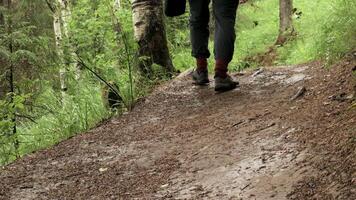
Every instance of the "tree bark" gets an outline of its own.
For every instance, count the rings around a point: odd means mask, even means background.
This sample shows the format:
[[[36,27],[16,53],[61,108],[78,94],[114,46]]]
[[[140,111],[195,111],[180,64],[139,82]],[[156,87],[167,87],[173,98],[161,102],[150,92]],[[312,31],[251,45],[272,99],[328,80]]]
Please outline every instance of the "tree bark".
[[[5,21],[3,13],[1,11],[0,14],[0,27],[4,25],[5,22],[4,19]],[[3,7],[4,5],[4,0],[0,0],[0,7]]]
[[[115,0],[114,3],[114,9],[117,10],[121,8],[121,1],[119,0]]]
[[[280,10],[280,15],[279,13],[280,20],[279,31],[279,35],[276,42],[277,45],[281,45],[286,42],[286,41],[288,38],[294,31],[292,20],[293,10],[293,0],[279,0]]]
[[[139,46],[139,52],[140,60],[139,67],[142,73],[143,73],[150,77],[152,74],[152,64],[154,63],[159,65],[163,67],[167,74],[172,75],[174,71],[174,68],[171,60],[167,43],[165,28],[163,18],[163,7],[162,0],[135,0],[132,2],[133,16],[134,29],[135,39]]]
[[[61,13],[61,18],[63,38],[65,39],[64,51],[64,55],[65,63],[68,68],[76,70],[75,71],[75,79],[78,80],[80,79],[80,68],[78,64],[74,61],[74,59],[76,55],[73,47],[71,43],[70,34],[69,30],[68,25],[70,21],[71,13],[70,4],[71,0],[58,0],[59,2]]]
[[[10,60],[9,64],[8,62],[9,68],[7,72],[7,79],[9,83],[9,100],[12,105],[11,121],[12,123],[12,134],[10,134],[14,137],[13,142],[13,146],[14,144],[16,158],[20,158],[19,151],[19,141],[17,135],[17,122],[15,110],[15,104],[14,100],[15,96],[14,72],[14,65],[12,61]],[[7,7],[8,13],[10,13],[7,18],[7,23],[6,25],[7,29],[7,33],[9,36],[12,35],[13,31],[13,24],[11,16],[12,6],[12,0],[7,0]],[[8,45],[9,51],[12,55],[14,52],[14,48],[13,41],[10,36],[10,40]]]
[[[66,95],[67,88],[66,81],[66,75],[67,71],[66,67],[64,63],[64,60],[63,41],[61,21],[61,9],[59,0],[59,1],[56,2],[56,6],[52,7],[50,7],[53,12],[53,24],[55,37],[56,47],[57,54],[59,58],[60,64],[59,76],[60,80],[60,86],[62,95],[62,99],[64,99]]]
[[[5,88],[7,83],[4,82],[7,82],[2,80],[4,79],[0,79],[0,100],[5,97],[6,92]],[[3,12],[0,11],[0,29],[4,27],[5,23],[5,20]],[[0,57],[0,66],[6,66],[5,65],[4,59]],[[0,67],[0,75],[5,73],[6,69],[7,68],[2,68]],[[5,3],[5,0],[0,0],[0,7],[4,7]]]
[[[80,70],[79,65],[74,65],[77,63],[72,60],[76,56],[70,43],[69,32],[68,28],[69,18],[71,14],[69,6],[69,0],[56,0],[54,5],[51,4],[50,1],[46,0],[47,5],[53,14],[53,25],[55,37],[56,49],[60,64],[59,75],[60,81],[60,85],[62,96],[62,100],[65,101],[66,93],[67,89],[67,77],[68,69],[75,68],[75,77],[78,81],[80,77]],[[65,38],[65,43],[64,41]]]

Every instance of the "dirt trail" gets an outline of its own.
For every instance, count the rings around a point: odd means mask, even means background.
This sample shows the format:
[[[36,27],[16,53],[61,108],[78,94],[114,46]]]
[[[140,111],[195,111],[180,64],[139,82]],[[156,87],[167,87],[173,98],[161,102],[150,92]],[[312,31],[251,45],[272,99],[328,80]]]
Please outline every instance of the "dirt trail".
[[[304,65],[268,68],[234,75],[240,80],[241,88],[218,95],[213,91],[213,83],[208,87],[193,86],[188,77],[183,75],[168,83],[156,88],[152,95],[138,103],[133,112],[111,120],[91,131],[63,142],[50,149],[35,153],[8,166],[0,172],[0,199],[239,199],[354,199],[355,159],[330,155],[337,162],[340,157],[349,168],[338,168],[346,177],[334,180],[332,173],[325,175],[328,180],[321,179],[328,166],[323,169],[318,168],[317,161],[322,161],[317,147],[321,147],[318,142],[325,142],[323,133],[335,133],[336,140],[348,142],[342,138],[355,138],[355,110],[348,109],[354,96],[349,96],[353,90],[349,76],[345,77],[346,66],[336,75],[343,80],[342,85],[328,88],[335,79],[334,72],[323,69],[318,62]],[[339,113],[335,114],[324,111],[324,107]],[[345,92],[341,100],[337,100],[339,92]],[[346,137],[340,138],[336,130],[340,130]],[[350,156],[355,155],[352,142]],[[354,62],[348,62],[347,70]],[[335,93],[335,97],[327,97]],[[320,133],[322,138],[316,137]]]

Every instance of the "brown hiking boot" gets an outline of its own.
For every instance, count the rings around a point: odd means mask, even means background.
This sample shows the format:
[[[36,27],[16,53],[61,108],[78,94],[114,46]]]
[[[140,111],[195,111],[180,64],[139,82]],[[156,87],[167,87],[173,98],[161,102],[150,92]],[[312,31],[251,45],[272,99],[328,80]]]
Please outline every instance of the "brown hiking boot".
[[[192,74],[192,79],[193,77],[194,84],[201,85],[205,85],[209,83],[208,73],[207,69],[206,71],[200,71],[194,70]]]
[[[214,77],[215,81],[215,91],[218,92],[224,92],[232,90],[239,86],[239,82],[235,81],[228,75],[227,77],[223,78],[216,76]]]

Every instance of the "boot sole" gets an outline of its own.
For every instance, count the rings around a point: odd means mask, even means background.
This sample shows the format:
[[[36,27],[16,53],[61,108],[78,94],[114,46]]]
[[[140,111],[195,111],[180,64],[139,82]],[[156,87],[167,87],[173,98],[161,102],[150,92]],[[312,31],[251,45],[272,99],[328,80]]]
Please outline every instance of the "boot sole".
[[[215,91],[218,93],[220,93],[230,91],[235,89],[239,87],[239,84],[234,85],[229,87],[222,86],[220,87],[215,87]]]
[[[193,75],[193,83],[194,85],[198,85],[202,86],[207,85],[210,83],[209,79],[204,80],[200,81],[198,81]]]
[[[208,85],[210,82],[209,81],[207,82],[198,82],[194,80],[193,81],[194,86],[195,85],[204,86]]]

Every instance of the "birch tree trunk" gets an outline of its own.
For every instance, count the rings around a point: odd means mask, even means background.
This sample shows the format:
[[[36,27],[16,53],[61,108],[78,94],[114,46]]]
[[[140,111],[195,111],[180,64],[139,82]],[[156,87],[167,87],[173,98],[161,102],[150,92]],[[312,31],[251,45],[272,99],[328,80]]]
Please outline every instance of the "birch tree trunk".
[[[132,4],[133,14],[133,19],[135,39],[139,46],[139,56],[141,57],[139,65],[141,72],[148,76],[152,75],[152,64],[154,63],[159,65],[163,67],[166,72],[170,75],[174,72],[174,68],[172,63],[167,45],[167,42],[165,28],[163,20],[163,7],[162,0],[133,0]]]
[[[47,0],[46,1],[53,14],[53,23],[55,38],[56,46],[56,50],[59,58],[60,64],[59,77],[60,75],[60,84],[62,96],[63,101],[65,102],[66,91],[68,90],[67,85],[67,77],[68,69],[75,69],[75,76],[76,80],[80,80],[80,72],[79,65],[76,65],[76,62],[73,61],[75,54],[73,49],[70,43],[70,36],[68,26],[71,14],[69,6],[69,0],[56,0],[54,6]]]
[[[114,3],[114,9],[117,10],[121,8],[121,1],[119,0],[115,0]]]
[[[62,43],[63,39],[62,35],[61,16],[61,10],[59,2],[57,0],[56,5],[52,10],[53,12],[53,23],[55,38],[56,46],[56,50],[59,58],[60,64],[60,68],[59,72],[60,82],[61,91],[62,95],[62,99],[65,99],[67,88],[66,81],[66,77],[67,71],[64,60],[64,53]]]
[[[62,29],[63,37],[65,41],[63,51],[64,49],[64,57],[66,66],[71,69],[74,69],[75,73],[75,79],[78,80],[80,79],[80,68],[78,64],[77,65],[74,59],[76,56],[75,52],[70,40],[70,34],[69,30],[68,25],[70,21],[71,13],[70,4],[70,0],[58,0],[59,6],[60,4]]]
[[[276,44],[279,45],[283,44],[294,31],[292,20],[293,10],[293,0],[279,0],[280,11],[279,18],[280,16],[279,35],[277,39]]]

